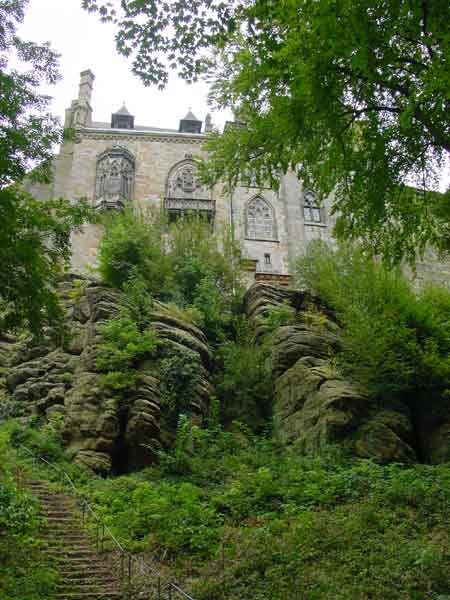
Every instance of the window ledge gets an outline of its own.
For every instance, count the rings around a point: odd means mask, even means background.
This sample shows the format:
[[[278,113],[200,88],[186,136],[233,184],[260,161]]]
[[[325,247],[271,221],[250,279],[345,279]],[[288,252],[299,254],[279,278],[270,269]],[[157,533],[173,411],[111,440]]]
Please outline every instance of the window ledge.
[[[320,222],[308,221],[304,221],[304,225],[307,226],[319,227],[323,228],[327,228],[327,224]]]
[[[261,238],[252,238],[246,237],[244,238],[246,241],[265,242],[275,243],[279,243],[281,242],[277,239]]]

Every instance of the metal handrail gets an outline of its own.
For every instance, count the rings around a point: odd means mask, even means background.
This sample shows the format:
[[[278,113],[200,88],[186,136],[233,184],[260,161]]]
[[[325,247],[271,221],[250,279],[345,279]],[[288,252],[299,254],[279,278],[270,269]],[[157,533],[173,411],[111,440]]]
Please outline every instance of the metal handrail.
[[[53,469],[68,482],[81,506],[82,510],[82,519],[84,523],[85,511],[89,512],[97,523],[96,536],[96,545],[97,551],[103,551],[105,533],[110,537],[120,554],[121,564],[120,572],[121,584],[123,585],[125,580],[130,586],[133,572],[133,562],[143,570],[147,573],[150,573],[157,578],[157,582],[158,600],[163,600],[161,594],[165,588],[168,592],[168,600],[172,600],[172,591],[188,600],[196,600],[173,582],[162,584],[162,578],[160,573],[155,569],[146,563],[142,557],[137,557],[125,550],[109,528],[97,514],[91,506],[79,491],[70,477],[67,472],[48,461],[43,457],[36,454],[24,445],[19,446],[26,451],[33,459],[39,460]],[[103,533],[100,538],[100,528]]]

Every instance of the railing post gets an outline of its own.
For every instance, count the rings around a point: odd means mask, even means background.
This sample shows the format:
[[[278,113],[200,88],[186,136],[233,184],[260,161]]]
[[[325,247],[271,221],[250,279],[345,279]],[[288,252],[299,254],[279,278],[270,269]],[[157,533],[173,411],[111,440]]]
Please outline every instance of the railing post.
[[[132,558],[130,554],[128,557],[128,582],[129,586],[131,584],[132,568]]]
[[[158,599],[156,600],[161,600],[161,578],[162,577],[158,576]]]
[[[104,538],[105,526],[103,522],[102,525],[102,531],[100,545],[100,552],[103,552],[104,548]]]
[[[170,583],[169,586],[169,594],[168,596],[169,600],[172,600],[172,587]]]

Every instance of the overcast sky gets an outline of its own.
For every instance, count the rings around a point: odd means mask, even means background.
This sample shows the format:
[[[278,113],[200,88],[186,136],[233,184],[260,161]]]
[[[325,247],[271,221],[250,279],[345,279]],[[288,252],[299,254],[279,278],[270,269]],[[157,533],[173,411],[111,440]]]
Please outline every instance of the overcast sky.
[[[71,100],[77,97],[80,71],[91,69],[95,76],[92,104],[93,108],[93,119],[97,121],[109,121],[112,113],[120,108],[124,99],[128,109],[135,117],[135,124],[173,128],[177,128],[180,119],[184,117],[190,107],[199,120],[203,121],[208,110],[206,102],[207,84],[188,85],[174,76],[166,89],[161,92],[153,87],[144,87],[140,80],[131,73],[131,62],[117,54],[114,41],[115,26],[101,23],[95,14],[89,14],[81,9],[81,0],[31,0],[20,33],[23,38],[39,42],[51,41],[52,48],[61,54],[60,69],[62,80],[44,91],[53,97],[51,111],[63,121],[65,109],[70,105]],[[228,116],[224,113],[212,115],[214,124],[222,126]]]

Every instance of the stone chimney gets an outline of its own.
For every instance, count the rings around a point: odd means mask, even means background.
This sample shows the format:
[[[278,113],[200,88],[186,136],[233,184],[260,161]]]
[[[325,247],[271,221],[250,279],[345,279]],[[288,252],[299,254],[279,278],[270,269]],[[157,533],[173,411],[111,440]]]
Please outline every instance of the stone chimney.
[[[93,84],[95,77],[91,70],[86,70],[80,73],[80,79],[78,99],[79,104],[88,106],[92,112],[91,104],[91,100],[92,94]]]
[[[94,76],[91,70],[86,70],[80,73],[80,78],[78,98],[72,101],[70,108],[66,110],[65,121],[65,128],[88,127],[92,124],[92,112],[91,101],[94,77]]]

